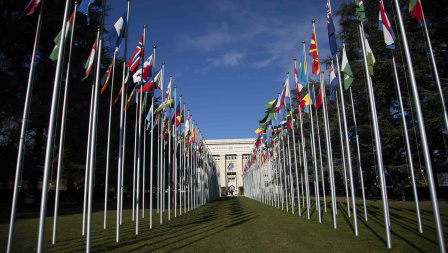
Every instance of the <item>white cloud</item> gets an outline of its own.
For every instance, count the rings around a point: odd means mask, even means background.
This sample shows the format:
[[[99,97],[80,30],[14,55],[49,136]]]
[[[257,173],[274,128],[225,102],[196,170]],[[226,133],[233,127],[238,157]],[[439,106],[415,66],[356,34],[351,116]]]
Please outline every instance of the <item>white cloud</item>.
[[[207,62],[211,62],[211,66],[216,67],[218,66],[223,67],[236,67],[240,65],[241,63],[241,59],[243,58],[244,54],[239,52],[231,52],[224,54],[222,57],[218,58],[207,58]]]

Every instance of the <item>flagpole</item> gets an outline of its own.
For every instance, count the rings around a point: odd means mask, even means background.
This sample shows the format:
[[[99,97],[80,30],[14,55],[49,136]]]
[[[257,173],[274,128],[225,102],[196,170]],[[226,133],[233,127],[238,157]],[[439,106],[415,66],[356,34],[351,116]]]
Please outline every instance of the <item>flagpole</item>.
[[[137,152],[138,132],[138,122],[139,110],[139,106],[141,106],[139,97],[140,98],[141,97],[139,93],[135,92],[134,96],[136,96],[136,103],[135,114],[134,135],[134,142],[133,163],[134,166],[133,171],[132,192],[132,221],[135,221],[135,198],[136,200],[135,194],[136,182]],[[143,85],[140,81],[140,85],[142,86]]]
[[[86,218],[87,206],[87,194],[88,192],[87,185],[89,174],[89,170],[90,150],[91,134],[92,130],[91,125],[92,127],[92,120],[93,110],[92,112],[94,97],[94,83],[91,88],[91,98],[90,103],[89,118],[88,135],[86,153],[86,159],[84,187],[83,209],[83,217],[82,234],[84,237],[85,233]],[[97,40],[99,36],[99,33],[97,33]]]
[[[397,11],[399,23],[403,41],[410,79],[411,79],[411,86],[415,105],[417,113],[418,122],[420,133],[420,137],[422,145],[425,161],[425,165],[427,172],[428,182],[431,198],[433,208],[433,212],[436,228],[439,248],[440,252],[446,252],[444,239],[442,226],[440,218],[439,208],[438,204],[437,195],[435,187],[434,178],[426,135],[425,128],[419,96],[414,73],[412,63],[409,47],[407,41],[406,34],[401,15],[399,11]],[[396,0],[394,1],[396,9],[400,10],[399,3]],[[445,116],[446,118],[446,111]]]
[[[414,171],[412,156],[410,143],[409,139],[407,126],[405,113],[399,84],[398,75],[395,60],[393,55],[392,57],[394,69],[394,73],[395,81],[398,97],[400,107],[400,111],[402,115],[403,130],[405,139],[407,156],[409,164],[409,168],[411,176],[411,181],[413,189],[414,198],[416,207],[416,211],[419,231],[421,233],[423,233],[422,225],[421,220],[419,204],[418,198],[417,189],[415,178]]]
[[[310,115],[311,123],[311,129],[312,139],[311,137],[312,145],[314,169],[315,189],[316,207],[318,212],[319,222],[320,223],[322,222],[321,213],[320,195],[319,188],[319,176],[317,166],[317,153],[315,140],[315,136],[313,118],[313,114],[312,110],[311,101],[309,107],[310,110],[309,115]],[[313,90],[312,95],[313,93],[313,98],[316,100],[314,92],[314,84],[313,86]],[[308,86],[309,91],[310,93],[309,84]],[[316,112],[317,114],[317,110],[316,108]],[[311,97],[310,100],[312,101]],[[314,27],[314,22],[313,25]]]
[[[320,78],[321,80],[321,87],[322,101],[323,111],[324,123],[325,131],[326,143],[327,153],[328,171],[330,182],[330,189],[332,201],[332,212],[334,229],[338,228],[337,227],[336,212],[336,201],[335,203],[336,198],[334,188],[334,176],[332,166],[332,161],[331,144],[330,140],[331,140],[329,128],[329,122],[327,122],[327,116],[328,116],[327,112],[326,97],[325,86],[323,76],[323,71]],[[324,185],[324,180],[323,183]]]
[[[294,182],[292,172],[292,165],[291,154],[289,136],[289,132],[288,135],[288,152],[289,158],[290,176],[291,192],[292,198],[291,196],[292,202],[292,214],[294,214],[294,206],[295,202],[294,195]],[[293,136],[294,150],[295,151],[295,142],[294,135],[293,120],[294,122],[293,115],[293,110],[291,104],[291,95],[289,101],[290,99],[291,119],[291,125],[292,123],[291,131],[293,132]],[[289,72],[287,72],[287,77],[289,83]],[[296,176],[297,174],[297,166],[296,168]],[[289,85],[287,88],[290,89]],[[290,95],[290,91],[288,91],[289,93]],[[288,129],[288,125],[287,123],[287,127]],[[264,183],[263,186],[265,186]],[[293,154],[296,155],[295,153]]]
[[[66,80],[64,92],[63,107],[62,114],[61,127],[59,148],[58,161],[57,176],[55,194],[54,221],[53,219],[53,231],[52,244],[55,244],[56,240],[57,222],[60,192],[59,188],[61,187],[60,184],[62,173],[63,160],[63,156],[65,137],[67,102],[68,89],[70,77],[71,65],[71,57],[72,53],[74,32],[76,18],[75,14],[73,17],[71,33],[70,40],[69,53],[67,65]],[[78,1],[75,1],[74,13],[76,14],[77,9],[78,5]]]
[[[387,191],[385,183],[383,163],[381,144],[379,133],[379,129],[377,116],[372,83],[370,75],[365,47],[365,37],[362,26],[362,21],[359,25],[359,29],[361,40],[361,44],[363,53],[364,63],[366,74],[370,105],[373,123],[375,141],[377,162],[378,164],[381,188],[383,207],[385,227],[386,232],[387,246],[389,248],[391,248],[391,244],[390,229],[387,198]]]
[[[153,164],[154,148],[153,141],[154,123],[155,125],[154,118],[154,88],[153,91],[153,95],[151,101],[151,112],[150,110],[151,115],[150,120],[151,118],[150,132],[151,130],[151,141],[150,166],[150,223],[149,228],[152,229],[153,213]],[[154,49],[155,51],[155,47],[154,45]]]
[[[317,130],[319,149],[320,163],[321,167],[322,181],[322,185],[324,204],[324,210],[326,213],[326,205],[325,188],[325,184],[323,166],[322,157],[322,153],[320,135],[319,120],[318,118],[317,107],[315,111],[316,115]],[[322,80],[322,75],[320,75],[320,79]],[[322,84],[320,88],[322,89]],[[315,98],[316,100],[317,103],[317,98]],[[324,73],[322,72],[321,72],[322,74]],[[314,89],[314,84],[313,87]]]
[[[44,170],[43,178],[42,191],[42,195],[40,211],[39,228],[38,239],[37,252],[40,253],[43,251],[43,246],[44,240],[46,212],[48,194],[49,174],[52,158],[53,144],[55,129],[55,125],[57,110],[57,104],[59,95],[59,91],[61,79],[62,66],[63,62],[63,53],[64,53],[68,15],[69,11],[70,1],[68,0],[66,2],[64,14],[60,41],[59,43],[60,47],[59,47],[57,64],[54,83],[49,125],[48,129],[46,150]],[[42,5],[41,10],[44,9]]]
[[[301,216],[300,197],[300,186],[298,178],[298,174],[297,157],[296,143],[295,139],[294,122],[295,120],[293,114],[292,116],[293,120],[292,121],[293,126],[292,129],[294,154],[295,168],[296,177],[297,193],[297,198],[298,206],[299,216]],[[291,110],[293,110],[292,105],[292,100],[290,96],[290,104]],[[296,58],[294,58],[294,63],[295,69],[296,71]],[[299,156],[300,156],[300,146],[299,148]],[[300,157],[299,157],[299,161],[300,161]],[[298,87],[295,88],[298,89]]]
[[[177,182],[178,175],[177,168],[178,170],[177,160],[178,162],[177,155],[177,128],[176,124],[177,116],[177,111],[175,113],[174,124],[173,126],[174,130],[174,155],[173,153],[174,161],[174,188],[175,186],[174,193],[174,213],[176,219],[177,215],[177,189],[178,189],[177,185],[178,181]],[[175,101],[177,97],[177,86],[175,86]],[[180,94],[179,105],[179,111],[180,109],[181,100],[181,96]],[[177,105],[176,104],[176,100],[174,104]],[[177,109],[177,107],[176,105],[176,111]],[[179,113],[180,115],[180,110]]]
[[[171,166],[172,168],[171,161],[171,130],[171,123],[172,122],[168,121],[168,146],[168,161],[167,165],[168,173],[168,220],[171,220]],[[170,107],[169,120],[171,120],[171,104]],[[171,94],[170,94],[168,94],[168,98],[167,99],[171,100]],[[172,75],[170,75],[170,85],[172,81]],[[171,93],[171,90],[170,89],[170,93]],[[171,85],[170,88],[171,89]]]
[[[183,149],[183,157],[184,155],[183,164],[183,177],[184,201],[184,213],[188,212],[187,211],[186,196],[187,195],[186,188],[186,167],[187,163],[186,158],[186,153],[185,138],[186,132],[185,134],[186,128],[186,120],[184,124]],[[188,120],[189,114],[189,109],[187,118]],[[184,103],[184,111],[185,109],[185,101]],[[184,117],[185,115],[185,110],[184,112]]]
[[[302,145],[304,161],[304,172],[306,189],[306,193],[307,209],[308,219],[310,219],[310,195],[309,182],[308,173],[307,160],[305,144],[305,138],[303,132],[302,116],[302,112],[301,111],[300,117],[302,141],[303,145]],[[305,51],[305,41],[303,41],[303,51]],[[307,85],[309,88],[308,83],[308,77],[307,80]],[[306,68],[306,66],[302,66],[305,68]]]
[[[350,86],[349,91],[350,89],[350,95],[352,108],[354,124],[355,128],[355,133],[357,148],[358,157],[359,169],[361,185],[361,189],[362,193],[364,210],[365,220],[366,221],[368,220],[366,204],[365,195],[365,191],[364,184],[362,167],[361,158],[361,154],[360,150],[358,133],[356,120],[355,111],[354,105],[352,92],[352,88]]]
[[[42,22],[42,16],[44,5],[44,0],[40,0],[40,9],[37,23],[36,32],[32,55],[31,59],[29,75],[26,93],[24,109],[22,120],[21,132],[20,135],[18,153],[15,178],[12,204],[11,211],[9,232],[8,236],[7,253],[11,253],[12,239],[14,231],[15,218],[17,210],[17,203],[19,195],[20,188],[19,184],[22,177],[22,171],[25,148],[25,143],[29,112],[31,102],[34,79],[35,66],[36,56],[37,55],[40,38]]]

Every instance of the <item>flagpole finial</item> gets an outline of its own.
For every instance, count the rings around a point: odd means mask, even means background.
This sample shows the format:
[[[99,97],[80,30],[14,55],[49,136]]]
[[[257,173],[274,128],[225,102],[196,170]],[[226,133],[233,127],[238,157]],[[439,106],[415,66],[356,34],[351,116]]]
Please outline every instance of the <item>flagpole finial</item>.
[[[175,89],[177,89],[177,86],[174,86]]]
[[[100,29],[98,27],[97,32],[100,32]]]
[[[313,25],[315,22],[314,18],[312,21]]]
[[[293,58],[294,61],[296,61],[296,58]]]
[[[289,71],[287,71],[286,74],[289,74]]]
[[[277,93],[280,95],[280,92]]]
[[[78,1],[75,1],[75,5],[78,5],[79,4]]]
[[[305,44],[306,43],[303,39],[302,43]]]
[[[180,96],[181,97],[182,97],[181,93]],[[185,104],[185,103],[184,102],[184,104]]]
[[[154,44],[153,48],[156,49],[156,46]]]
[[[165,65],[165,62],[162,62],[162,65]]]
[[[143,28],[146,29],[147,27],[147,25],[143,25]]]
[[[173,75],[170,75],[170,77],[173,77]]]

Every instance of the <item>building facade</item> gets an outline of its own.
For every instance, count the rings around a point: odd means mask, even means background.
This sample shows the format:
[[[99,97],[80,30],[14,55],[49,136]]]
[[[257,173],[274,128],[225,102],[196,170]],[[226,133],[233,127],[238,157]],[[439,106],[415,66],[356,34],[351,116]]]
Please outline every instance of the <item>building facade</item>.
[[[222,194],[229,195],[242,195],[244,190],[242,173],[243,175],[243,168],[247,161],[254,146],[255,138],[249,139],[236,139],[214,140],[206,140],[205,143],[208,147],[214,159],[220,174],[220,182]]]

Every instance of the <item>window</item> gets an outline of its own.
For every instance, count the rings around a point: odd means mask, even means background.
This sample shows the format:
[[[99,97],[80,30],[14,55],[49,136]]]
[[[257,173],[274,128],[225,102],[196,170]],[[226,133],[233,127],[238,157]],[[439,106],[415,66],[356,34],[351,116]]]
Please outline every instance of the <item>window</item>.
[[[249,159],[249,155],[247,154],[246,154],[242,156],[243,161],[244,160],[248,160]]]
[[[220,161],[220,156],[219,155],[215,155],[214,157],[213,155],[213,159],[216,161]]]
[[[226,155],[226,160],[236,160],[237,158],[237,156],[235,155]]]

